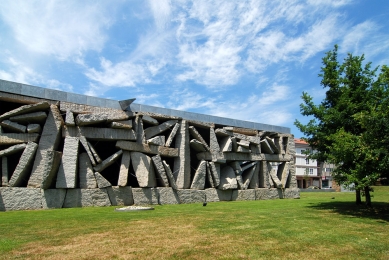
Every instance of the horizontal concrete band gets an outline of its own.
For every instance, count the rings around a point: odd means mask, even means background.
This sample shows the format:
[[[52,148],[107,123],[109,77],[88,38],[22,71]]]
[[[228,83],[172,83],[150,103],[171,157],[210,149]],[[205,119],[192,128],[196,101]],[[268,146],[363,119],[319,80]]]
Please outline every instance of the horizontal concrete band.
[[[0,80],[0,92],[10,93],[14,94],[51,100],[62,101],[93,106],[104,107],[121,110],[119,102],[115,100],[106,99],[78,94],[55,90],[34,86],[2,80]],[[179,117],[185,119],[232,126],[246,128],[283,133],[289,133],[291,132],[290,128],[246,121],[201,114],[158,107],[132,103],[130,106],[131,110],[135,112],[144,112],[161,114]]]

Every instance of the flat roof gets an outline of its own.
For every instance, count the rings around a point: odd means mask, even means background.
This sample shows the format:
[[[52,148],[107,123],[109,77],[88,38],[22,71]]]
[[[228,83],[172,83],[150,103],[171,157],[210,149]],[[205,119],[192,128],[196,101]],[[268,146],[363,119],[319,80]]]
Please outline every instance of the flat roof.
[[[121,110],[118,100],[107,99],[62,91],[39,87],[20,83],[3,80],[0,79],[0,91],[2,92],[16,94],[26,96],[46,99],[51,100],[64,101],[79,104],[101,107],[111,108]],[[260,123],[241,120],[221,117],[197,113],[190,112],[171,109],[152,106],[134,103],[130,105],[131,110],[135,112],[148,112],[180,117],[189,120],[193,120],[237,127],[268,131],[291,134],[291,129],[287,127],[278,126]]]

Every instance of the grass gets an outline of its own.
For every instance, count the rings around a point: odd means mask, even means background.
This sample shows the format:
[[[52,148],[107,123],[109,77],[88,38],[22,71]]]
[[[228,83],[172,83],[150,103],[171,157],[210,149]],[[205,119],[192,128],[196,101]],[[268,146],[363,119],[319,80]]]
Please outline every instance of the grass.
[[[0,259],[146,259],[326,259],[389,259],[389,187],[375,187],[372,209],[354,206],[354,193],[301,193],[301,200],[282,200],[210,203],[204,208],[202,204],[170,205],[156,206],[154,211],[126,212],[114,212],[114,207],[96,208],[80,208],[32,211],[0,212]]]

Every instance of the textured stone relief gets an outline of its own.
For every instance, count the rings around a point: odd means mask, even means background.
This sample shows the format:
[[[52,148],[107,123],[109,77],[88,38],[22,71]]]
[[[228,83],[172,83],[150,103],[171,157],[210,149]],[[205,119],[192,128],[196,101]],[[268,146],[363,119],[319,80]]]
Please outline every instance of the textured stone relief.
[[[293,135],[287,134],[261,131],[211,123],[187,120],[177,117],[150,113],[126,111],[61,102],[53,106],[51,101],[25,105],[14,105],[0,115],[0,155],[1,159],[0,210],[14,210],[36,208],[95,206],[146,204],[188,203],[212,201],[266,199],[275,198],[298,198],[299,194],[296,183],[293,155],[294,151]],[[28,206],[31,194],[40,201]],[[17,194],[19,198],[13,198],[13,194]],[[53,203],[58,196],[59,201]]]

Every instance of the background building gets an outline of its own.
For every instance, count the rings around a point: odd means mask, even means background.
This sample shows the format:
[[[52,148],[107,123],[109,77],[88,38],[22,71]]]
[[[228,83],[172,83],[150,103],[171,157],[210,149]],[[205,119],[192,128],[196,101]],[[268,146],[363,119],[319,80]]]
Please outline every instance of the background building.
[[[316,160],[308,159],[306,152],[313,152],[312,148],[304,141],[300,139],[295,138],[295,148],[296,152],[295,156],[296,174],[297,183],[299,188],[307,188],[310,186],[316,186],[321,188],[322,184],[320,166]]]

